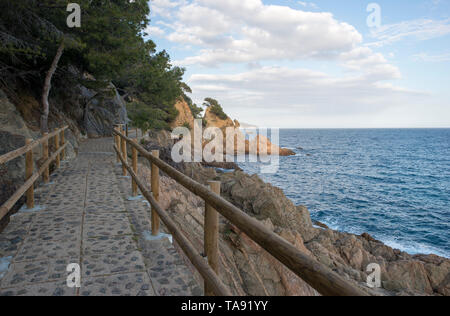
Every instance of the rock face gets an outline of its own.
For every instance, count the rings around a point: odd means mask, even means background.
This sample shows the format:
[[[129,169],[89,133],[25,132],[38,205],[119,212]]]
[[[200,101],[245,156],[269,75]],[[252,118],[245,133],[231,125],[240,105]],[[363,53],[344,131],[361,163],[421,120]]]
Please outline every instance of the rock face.
[[[204,118],[207,122],[206,126],[207,128],[211,127],[215,127],[219,128],[224,131],[226,128],[231,127],[236,128],[236,127],[233,121],[228,117],[224,120],[218,117],[218,116],[211,112],[211,108],[209,107],[208,107],[205,112]]]
[[[313,227],[307,207],[294,205],[281,190],[264,182],[256,175],[251,176],[241,171],[230,173],[216,173],[212,168],[205,168],[200,164],[185,164],[184,173],[205,185],[209,179],[222,181],[222,196],[251,216],[259,220],[268,228],[294,245],[301,251],[310,256],[368,292],[377,295],[450,295],[450,260],[436,256],[419,255],[415,256],[390,248],[366,234],[359,236],[331,230],[324,225],[320,228]],[[319,295],[316,291],[291,272],[224,218],[220,216],[220,276],[236,295]],[[203,252],[204,202],[171,179],[163,176],[161,180],[161,203],[183,232],[196,247],[198,251]],[[382,289],[370,290],[366,283],[370,272],[365,271],[370,263],[380,264]],[[140,175],[149,183],[150,171],[141,165]]]
[[[65,133],[66,140],[68,144],[66,151],[66,158],[70,159],[76,156],[78,148],[78,143],[83,134],[94,137],[108,136],[112,135],[113,124],[126,123],[127,119],[126,106],[115,87],[111,84],[101,94],[79,84],[74,86],[72,82],[59,81],[55,78],[50,100],[49,131],[68,124],[69,128]],[[39,120],[41,113],[41,106],[35,91],[22,89],[15,87],[8,87],[8,91],[15,91],[10,95],[14,97],[10,99],[4,91],[0,90],[0,155],[24,146],[26,138],[37,139],[41,137],[39,126]],[[24,158],[22,157],[0,166],[0,206],[24,183]],[[41,158],[41,150],[38,146],[35,151],[35,168],[40,167],[43,162]],[[68,69],[78,78],[81,74],[74,68]],[[6,216],[0,224],[0,230],[8,220]],[[52,141],[50,143],[50,151],[54,150]],[[17,210],[13,208],[12,213]]]
[[[220,225],[220,275],[222,279],[230,288],[235,295],[251,295],[255,296],[268,295],[317,295],[317,293],[305,283],[295,276],[270,255],[262,249],[235,227],[222,218]],[[160,197],[161,205],[178,225],[180,230],[186,235],[199,252],[203,252],[203,222],[204,202],[171,179],[163,176],[160,181],[161,192]],[[140,164],[140,175],[148,184],[150,179],[150,169]],[[293,233],[289,236],[295,242],[301,242],[301,237]],[[274,229],[269,219],[265,225]],[[208,178],[215,176],[211,173]]]
[[[25,116],[20,112],[14,104],[12,104],[4,92],[0,89],[0,155],[2,155],[19,148],[25,145],[26,138],[37,139],[42,136],[38,128],[28,125],[24,118],[30,116],[30,112],[25,112]],[[0,165],[0,205],[7,201],[12,195],[24,182],[24,174],[25,166],[24,155],[3,165]],[[71,130],[66,132],[68,146],[66,151],[68,158],[73,157],[77,146],[77,142],[73,140],[73,134]],[[41,159],[41,150],[38,146],[33,153],[35,170],[44,162]],[[32,98],[25,97],[27,102],[21,105],[29,111],[33,111],[38,104],[34,104]],[[7,216],[0,223],[0,231],[8,220]],[[57,127],[51,120],[50,127]],[[14,208],[11,213],[15,212],[18,208]],[[51,143],[50,150],[54,149]]]
[[[267,137],[260,135],[258,135],[255,139],[249,142],[247,140],[246,145],[246,153],[247,155],[250,151],[250,147],[252,146],[257,149],[257,153],[261,155],[261,152],[265,152],[269,155],[272,155],[272,149],[279,153],[280,156],[289,156],[296,155],[294,154],[296,153],[289,149],[285,148],[281,148],[271,143],[271,142]]]
[[[107,136],[111,136],[114,124],[124,124],[128,122],[127,112],[125,103],[112,83],[109,87],[110,91],[110,95],[102,96],[97,96],[97,93],[82,86],[79,86],[80,91],[85,103],[85,109],[83,115],[84,126],[87,136],[91,138]]]
[[[175,121],[171,124],[171,128],[175,128],[187,124],[192,128],[194,127],[194,118],[188,104],[187,103],[183,98],[179,98],[175,104],[175,108],[177,109],[179,114],[178,115]]]
[[[255,152],[252,152],[252,148],[256,148],[256,155],[272,155],[272,148],[282,156],[287,156],[296,155],[293,151],[285,148],[281,148],[277,146],[272,144],[268,138],[263,136],[258,135],[257,137],[250,141],[244,139],[244,134],[240,131],[236,132],[239,136],[235,138],[244,140],[245,145],[245,154],[255,154]],[[212,127],[216,127],[222,130],[224,137],[224,148],[223,152],[226,153],[226,129],[229,128],[239,129],[241,125],[237,120],[232,121],[229,117],[225,120],[218,117],[218,116],[211,112],[210,108],[207,108],[205,114],[205,119],[207,123],[207,128]],[[232,154],[236,155],[240,154],[236,143],[235,142],[234,153]]]

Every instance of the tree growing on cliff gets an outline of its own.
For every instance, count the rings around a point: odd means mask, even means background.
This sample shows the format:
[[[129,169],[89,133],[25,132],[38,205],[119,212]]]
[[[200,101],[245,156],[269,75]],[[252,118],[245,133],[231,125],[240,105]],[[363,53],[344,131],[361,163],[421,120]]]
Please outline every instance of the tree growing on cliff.
[[[201,119],[201,113],[203,112],[203,108],[202,108],[196,105],[198,104],[193,103],[192,99],[184,93],[183,96],[184,99],[188,105],[195,120],[196,119]]]
[[[17,0],[19,1],[2,2],[0,9],[0,40],[2,47],[0,51],[0,62],[4,67],[2,71],[3,80],[14,80],[18,78],[26,80],[28,76],[38,75],[38,72],[31,70],[35,64],[46,63],[53,51],[56,51],[46,74],[41,92],[42,110],[42,114],[40,122],[42,132],[48,132],[48,121],[49,107],[48,98],[51,88],[51,81],[53,76],[56,71],[65,46],[64,34],[48,17],[40,13],[40,3],[33,1]],[[5,81],[2,85],[8,85]]]
[[[220,119],[224,120],[228,119],[228,117],[223,110],[222,106],[220,105],[218,101],[212,98],[205,98],[204,101],[203,105],[209,108],[211,112],[212,113],[219,117]]]
[[[29,87],[35,95],[41,95],[42,107],[42,125],[44,130],[51,109],[48,100],[56,96],[58,88],[69,82],[73,85],[79,84],[97,93],[101,92],[112,82],[126,99],[130,101],[131,117],[138,122],[147,119],[146,125],[157,128],[168,128],[170,122],[174,120],[178,113],[174,106],[177,98],[190,89],[182,80],[185,69],[171,66],[170,57],[165,51],[157,52],[155,42],[148,40],[145,31],[149,23],[149,9],[148,0],[101,0],[97,1],[87,0],[75,1],[81,6],[81,28],[69,28],[67,24],[67,0],[20,0],[10,1],[0,0],[0,85],[14,94],[14,87],[22,86]],[[77,44],[69,46],[69,41]],[[86,113],[90,107],[85,106]],[[51,89],[52,81],[55,88]]]
[[[64,39],[62,39],[54,59],[47,74],[45,79],[44,84],[42,95],[42,99],[43,113],[41,117],[40,124],[41,132],[44,133],[48,132],[48,127],[49,105],[49,100],[48,100],[51,87],[51,81],[56,70],[59,62],[63,53],[65,45]]]

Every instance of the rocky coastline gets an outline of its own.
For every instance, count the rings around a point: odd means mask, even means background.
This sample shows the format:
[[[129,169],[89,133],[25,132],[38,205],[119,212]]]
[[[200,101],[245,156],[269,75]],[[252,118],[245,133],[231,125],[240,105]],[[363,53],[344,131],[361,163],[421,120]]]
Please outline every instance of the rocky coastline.
[[[450,295],[450,260],[433,255],[412,255],[393,249],[374,239],[368,233],[359,236],[332,230],[317,221],[313,224],[307,207],[296,205],[284,195],[282,190],[262,181],[257,175],[246,174],[235,165],[210,165],[202,163],[173,163],[166,154],[163,158],[178,169],[202,184],[206,184],[208,180],[217,180],[222,182],[222,196],[251,216],[259,220],[267,227],[293,244],[300,250],[373,295],[407,295],[446,296]],[[220,276],[236,295],[273,295],[277,296],[292,295],[319,295],[316,291],[291,272],[255,243],[236,227],[221,217],[220,228],[221,271]],[[174,181],[163,175],[161,179],[161,204],[178,224],[180,228],[197,247],[201,253],[203,245],[203,222],[204,202]],[[144,143],[147,149],[158,149],[162,152],[169,152],[173,144],[167,133],[157,133],[159,137],[151,137],[152,141]],[[371,290],[367,285],[367,266],[373,262],[381,266],[381,288]],[[140,173],[145,181],[150,184],[150,171],[146,162],[142,161]],[[221,171],[232,168],[227,172]]]

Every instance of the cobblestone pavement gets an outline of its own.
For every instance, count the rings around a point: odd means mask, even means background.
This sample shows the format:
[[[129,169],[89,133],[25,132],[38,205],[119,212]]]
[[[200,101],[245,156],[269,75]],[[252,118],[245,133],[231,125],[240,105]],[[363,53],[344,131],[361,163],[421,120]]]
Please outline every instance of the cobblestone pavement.
[[[131,179],[121,177],[121,170],[112,152],[112,139],[92,139],[81,143],[79,157],[69,162],[64,162],[61,168],[51,176],[52,184],[36,189],[36,203],[46,208],[35,213],[20,212],[11,218],[11,222],[0,235],[0,265],[7,268],[0,271],[0,296],[20,295],[27,296],[64,296],[129,295],[134,296],[179,295],[186,296],[202,294],[202,290],[195,281],[192,274],[168,239],[148,242],[144,237],[146,232],[150,230],[149,209],[143,200],[127,201],[131,188]],[[81,267],[81,288],[71,288],[67,287],[67,279],[71,272],[67,272],[67,266],[74,263]]]

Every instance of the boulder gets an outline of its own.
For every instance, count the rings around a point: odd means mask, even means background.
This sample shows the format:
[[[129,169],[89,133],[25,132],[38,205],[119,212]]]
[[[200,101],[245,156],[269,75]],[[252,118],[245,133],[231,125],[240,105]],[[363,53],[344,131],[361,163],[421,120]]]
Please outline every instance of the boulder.
[[[83,118],[85,131],[88,137],[92,138],[108,136],[112,136],[112,132],[115,124],[125,124],[129,122],[125,103],[113,84],[111,82],[108,88],[109,91],[100,94],[83,86],[79,87],[83,98],[84,110]]]
[[[0,155],[2,155],[24,146],[26,138],[39,138],[39,133],[29,129],[21,114],[9,100],[5,93],[0,89]],[[22,156],[5,164],[0,164],[0,205],[7,201],[16,190],[24,183],[25,161],[24,156]],[[38,147],[34,152],[35,163],[38,161],[40,153]]]
[[[433,289],[428,278],[427,273],[424,266],[421,262],[417,261],[402,260],[400,261],[390,262],[386,267],[387,271],[387,275],[382,275],[382,283],[384,288],[391,291],[405,291],[415,293],[413,292],[432,295],[433,293]]]
[[[450,294],[450,261],[435,255],[417,255],[413,257],[419,260],[423,263],[429,279],[432,289],[436,292],[442,295],[449,296]]]

